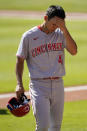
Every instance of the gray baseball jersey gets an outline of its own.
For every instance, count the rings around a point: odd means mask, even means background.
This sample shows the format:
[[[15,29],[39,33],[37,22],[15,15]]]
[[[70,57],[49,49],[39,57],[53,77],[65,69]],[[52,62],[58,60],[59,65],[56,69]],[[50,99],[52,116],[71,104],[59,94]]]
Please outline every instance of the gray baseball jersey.
[[[31,78],[37,78],[54,77],[61,77],[65,75],[64,56],[64,49],[66,46],[65,38],[64,37],[63,33],[60,29],[56,29],[55,32],[53,32],[49,34],[47,34],[41,31],[40,26],[37,26],[33,28],[24,33],[21,39],[19,47],[16,55],[20,57],[21,57],[25,58],[27,63]]]

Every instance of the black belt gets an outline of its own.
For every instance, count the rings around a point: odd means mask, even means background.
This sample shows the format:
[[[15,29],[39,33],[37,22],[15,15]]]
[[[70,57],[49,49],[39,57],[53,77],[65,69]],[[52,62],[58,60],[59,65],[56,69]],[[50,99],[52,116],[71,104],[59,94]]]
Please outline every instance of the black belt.
[[[31,80],[55,80],[61,78],[59,77],[49,77],[45,78],[31,78]]]

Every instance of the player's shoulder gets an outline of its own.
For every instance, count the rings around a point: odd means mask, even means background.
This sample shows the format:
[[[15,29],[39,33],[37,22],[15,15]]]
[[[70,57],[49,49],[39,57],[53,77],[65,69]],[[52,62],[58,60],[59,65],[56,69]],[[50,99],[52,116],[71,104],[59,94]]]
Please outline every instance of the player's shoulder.
[[[24,31],[23,37],[30,37],[38,32],[38,27],[36,26],[32,28],[25,32]]]

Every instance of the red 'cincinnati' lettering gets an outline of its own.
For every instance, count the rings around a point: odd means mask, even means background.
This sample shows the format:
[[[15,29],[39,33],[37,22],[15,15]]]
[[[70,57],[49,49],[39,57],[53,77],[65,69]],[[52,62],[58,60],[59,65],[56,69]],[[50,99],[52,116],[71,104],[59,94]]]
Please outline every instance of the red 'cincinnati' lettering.
[[[41,46],[41,52],[44,53],[46,52],[46,44],[42,45]]]
[[[60,49],[62,49],[62,43],[60,43]]]
[[[56,43],[56,46],[58,50],[62,50],[63,48],[62,43]]]
[[[32,50],[31,53],[32,51],[32,56],[35,57],[35,53],[33,48]]]
[[[41,53],[40,47],[37,47],[37,55],[40,55]]]
[[[62,43],[47,43],[49,44],[45,44],[37,47],[31,50],[32,56],[33,57],[34,57],[43,53],[53,51],[62,51],[63,49],[64,48]]]
[[[32,56],[35,57],[36,55],[36,48],[32,49],[31,53],[32,51]]]
[[[52,50],[56,50],[56,43],[53,43],[52,46]]]
[[[49,44],[51,43],[47,44],[47,47],[48,51],[51,51],[51,44]]]

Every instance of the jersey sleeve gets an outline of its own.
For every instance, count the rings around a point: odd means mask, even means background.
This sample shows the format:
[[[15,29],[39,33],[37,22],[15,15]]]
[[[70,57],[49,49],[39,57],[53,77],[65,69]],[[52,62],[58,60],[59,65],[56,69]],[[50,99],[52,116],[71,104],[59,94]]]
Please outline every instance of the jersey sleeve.
[[[29,53],[28,54],[29,48],[29,42],[28,38],[24,33],[23,35],[20,42],[16,55],[16,56],[21,57],[25,59],[28,57]]]

